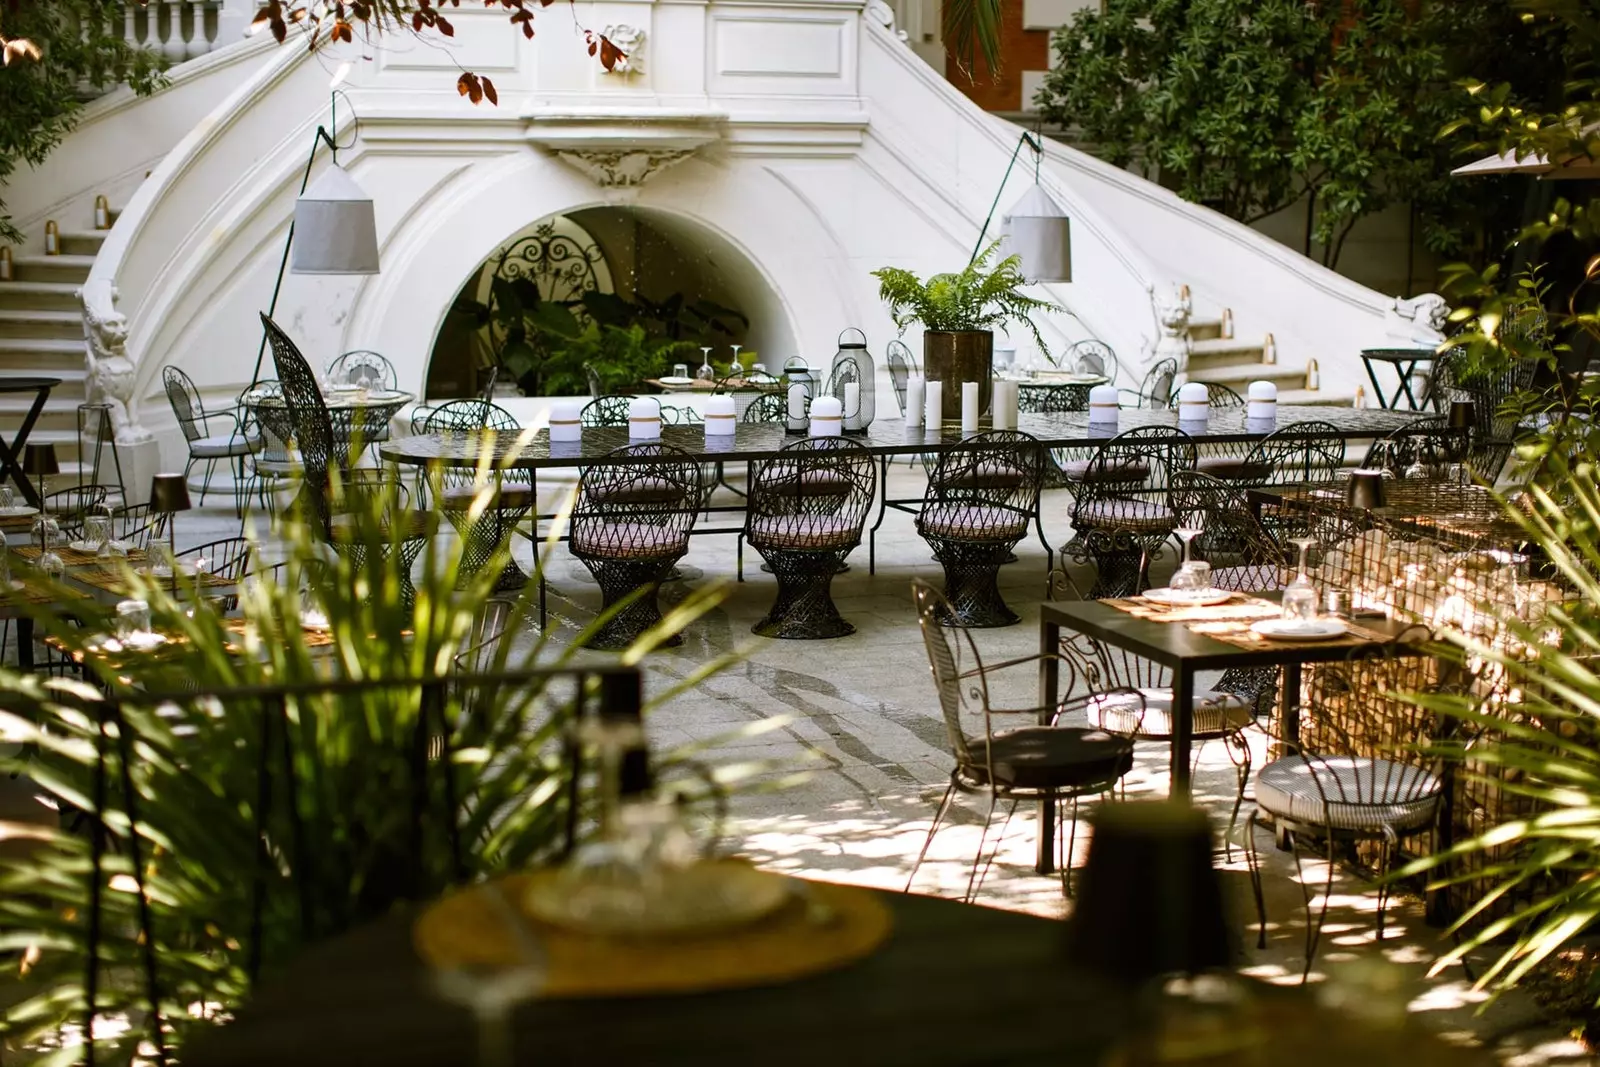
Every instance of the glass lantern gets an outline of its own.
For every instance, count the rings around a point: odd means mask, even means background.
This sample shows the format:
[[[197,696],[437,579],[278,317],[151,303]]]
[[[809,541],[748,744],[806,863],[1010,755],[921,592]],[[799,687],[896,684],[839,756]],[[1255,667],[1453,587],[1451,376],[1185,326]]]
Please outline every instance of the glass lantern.
[[[875,366],[868,349],[864,332],[851,326],[839,335],[838,347],[829,372],[827,393],[840,401],[842,413],[842,430],[848,434],[863,434],[869,428],[875,415]]]

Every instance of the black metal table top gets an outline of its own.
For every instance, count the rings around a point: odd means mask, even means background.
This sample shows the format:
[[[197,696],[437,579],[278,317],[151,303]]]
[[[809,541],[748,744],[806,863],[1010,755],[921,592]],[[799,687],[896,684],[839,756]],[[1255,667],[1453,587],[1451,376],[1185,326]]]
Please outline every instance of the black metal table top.
[[[33,376],[29,377],[0,377],[0,393],[27,392],[51,389],[60,384],[63,379],[43,376]]]
[[[1141,618],[1096,600],[1046,602],[1041,605],[1041,625],[1056,624],[1064,630],[1074,631],[1176,670],[1183,666],[1198,671],[1338,661],[1350,658],[1353,647],[1347,642],[1274,643],[1260,648],[1245,648],[1195,632],[1182,622]],[[1415,624],[1381,618],[1360,618],[1360,627],[1394,639],[1408,630],[1420,633]],[[1264,599],[1276,599],[1277,593],[1262,593]]]
[[[607,454],[630,443],[626,427],[585,427],[578,442],[551,442],[543,430],[519,447],[520,435],[514,433],[410,436],[386,443],[379,452],[385,461],[414,465],[477,466],[486,444],[492,444],[494,460],[499,467],[531,469],[569,467],[615,460]],[[1088,413],[1020,414],[1017,428],[1036,437],[1048,447],[1096,447],[1125,430],[1148,426],[1183,428],[1198,443],[1254,442],[1270,430],[1252,424],[1243,408],[1215,410],[1203,431],[1180,423],[1176,411],[1136,408],[1122,411],[1116,428],[1090,427]],[[780,423],[739,424],[731,437],[708,436],[700,426],[664,426],[660,442],[685,452],[690,459],[709,462],[770,459],[798,436],[788,434]],[[1381,410],[1287,405],[1279,408],[1276,430],[1303,421],[1327,422],[1345,439],[1382,437],[1417,418],[1414,413]],[[851,436],[875,455],[905,455],[942,451],[960,444],[964,436],[956,424],[936,431],[907,427],[901,419],[878,419],[865,434]]]
[[[1363,359],[1392,363],[1410,363],[1427,361],[1437,358],[1437,353],[1433,348],[1421,347],[1410,348],[1400,347],[1398,348],[1377,348],[1365,349],[1360,352]]]

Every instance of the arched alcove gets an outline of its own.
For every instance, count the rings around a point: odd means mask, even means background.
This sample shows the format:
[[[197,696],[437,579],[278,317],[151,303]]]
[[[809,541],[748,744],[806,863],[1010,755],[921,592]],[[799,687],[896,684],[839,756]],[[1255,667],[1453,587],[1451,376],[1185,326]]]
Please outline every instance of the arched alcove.
[[[699,364],[701,347],[711,347],[713,361],[726,362],[737,344],[746,365],[768,351],[775,367],[794,349],[783,305],[754,264],[729,241],[702,223],[659,208],[609,204],[581,207],[542,219],[510,235],[465,280],[435,339],[427,371],[425,394],[431,400],[479,393],[490,367],[499,366],[499,381],[534,394],[587,392],[574,383],[571,367],[604,328],[638,326],[645,340],[632,350],[643,377],[670,374],[672,363]],[[536,304],[563,307],[587,333],[576,339],[566,337],[567,321]],[[688,348],[674,355],[648,356],[667,341],[683,342]],[[600,294],[604,302],[596,304],[587,293]]]

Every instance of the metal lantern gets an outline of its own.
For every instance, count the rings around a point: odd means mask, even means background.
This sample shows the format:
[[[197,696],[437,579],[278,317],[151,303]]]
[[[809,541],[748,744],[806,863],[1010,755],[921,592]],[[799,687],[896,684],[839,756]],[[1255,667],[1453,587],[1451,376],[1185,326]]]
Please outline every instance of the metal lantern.
[[[338,164],[332,164],[296,200],[294,215],[294,238],[290,271],[297,274],[376,274],[380,268],[373,201]]]
[[[1016,254],[1021,258],[1020,271],[1027,280],[1033,282],[1072,282],[1071,230],[1069,217],[1042,186],[1035,184],[1002,219],[1003,249],[1005,254]]]
[[[810,401],[815,391],[815,381],[806,362],[798,356],[788,359],[783,367],[786,384],[786,431],[791,434],[802,435],[808,432]]]
[[[828,381],[827,393],[840,401],[843,415],[842,429],[846,433],[858,434],[867,432],[875,415],[875,366],[867,347],[865,333],[853,327],[845,330],[839,335],[838,348],[831,365]],[[860,338],[847,340],[851,335]]]

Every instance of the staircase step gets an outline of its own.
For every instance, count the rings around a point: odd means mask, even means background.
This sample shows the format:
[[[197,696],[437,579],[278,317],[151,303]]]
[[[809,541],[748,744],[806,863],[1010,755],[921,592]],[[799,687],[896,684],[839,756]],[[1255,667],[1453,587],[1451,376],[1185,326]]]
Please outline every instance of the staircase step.
[[[13,281],[0,283],[0,309],[13,310],[66,310],[81,314],[81,304],[77,296],[79,284],[70,282],[44,282]]]
[[[15,257],[14,262],[14,276],[17,281],[61,282],[74,282],[80,285],[86,280],[95,259],[93,255],[63,255],[52,256],[36,255]]]
[[[18,339],[30,338],[43,339],[81,340],[83,336],[83,322],[81,312],[55,309],[47,310],[0,308],[0,337]]]
[[[81,367],[86,351],[85,341],[80,335],[77,339],[55,338],[11,338],[0,336],[0,366],[8,376],[26,376],[34,373],[31,360],[35,358],[47,359],[55,355],[75,355]]]
[[[1191,372],[1212,366],[1261,362],[1264,352],[1264,345],[1262,341],[1233,338],[1229,339],[1216,338],[1196,341],[1191,344],[1189,362]]]
[[[1354,394],[1317,390],[1300,389],[1280,390],[1277,403],[1282,406],[1307,406],[1352,407],[1354,399]]]
[[[1188,325],[1187,333],[1191,341],[1213,340],[1221,338],[1223,321],[1220,317],[1215,318],[1190,318]]]
[[[1196,370],[1191,363],[1189,374],[1190,380],[1226,384],[1242,394],[1250,382],[1261,380],[1277,383],[1280,389],[1303,389],[1306,372],[1305,367],[1286,364],[1269,364],[1255,362],[1208,366]]]
[[[64,231],[59,235],[61,251],[65,255],[76,255],[94,256],[98,253],[109,231],[92,230]]]

